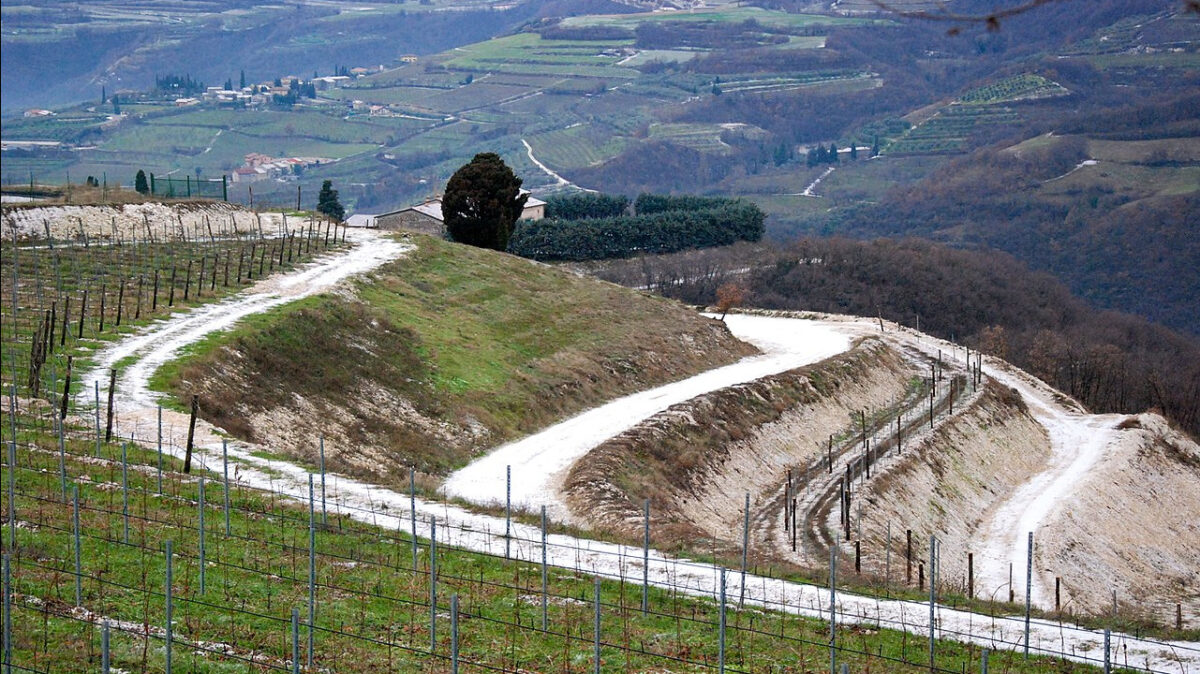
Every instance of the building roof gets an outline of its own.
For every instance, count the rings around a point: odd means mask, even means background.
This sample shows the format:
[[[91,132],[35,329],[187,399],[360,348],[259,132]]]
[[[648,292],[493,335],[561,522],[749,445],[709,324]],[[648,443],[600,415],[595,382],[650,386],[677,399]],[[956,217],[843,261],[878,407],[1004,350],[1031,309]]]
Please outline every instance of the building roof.
[[[443,221],[442,204],[440,199],[433,199],[423,203],[389,212],[381,214],[374,217],[380,217],[393,215],[409,211],[414,211],[435,219],[439,221]]]
[[[345,224],[351,227],[361,227],[370,228],[376,226],[376,219],[378,216],[374,214],[357,213],[348,217]]]
[[[440,222],[444,221],[442,209],[442,202],[440,198],[435,198],[419,204],[374,216],[377,217],[392,215],[408,211],[413,211],[435,219]],[[545,202],[530,195],[524,207],[527,208],[534,207],[547,204]]]

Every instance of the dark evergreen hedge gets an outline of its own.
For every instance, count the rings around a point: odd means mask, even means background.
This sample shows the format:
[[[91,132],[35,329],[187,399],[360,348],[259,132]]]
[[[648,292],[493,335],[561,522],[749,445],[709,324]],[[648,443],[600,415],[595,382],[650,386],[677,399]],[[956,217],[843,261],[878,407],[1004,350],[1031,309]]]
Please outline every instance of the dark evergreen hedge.
[[[509,243],[509,252],[537,260],[582,260],[616,258],[642,253],[656,254],[674,252],[686,249],[728,245],[740,240],[755,241],[761,239],[764,231],[764,214],[753,204],[738,200],[709,200],[720,205],[702,209],[657,211],[631,216],[571,220],[548,218],[536,221],[520,221]]]
[[[627,212],[630,202],[628,197],[621,195],[613,195],[598,193],[576,193],[576,194],[552,196],[546,199],[546,218],[570,220],[623,216]]]

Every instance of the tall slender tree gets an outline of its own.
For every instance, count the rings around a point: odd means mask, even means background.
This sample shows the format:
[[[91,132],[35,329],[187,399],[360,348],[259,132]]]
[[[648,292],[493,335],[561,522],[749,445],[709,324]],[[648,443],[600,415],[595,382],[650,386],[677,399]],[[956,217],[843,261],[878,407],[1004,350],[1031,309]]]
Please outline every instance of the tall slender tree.
[[[479,153],[467,164],[459,168],[447,183],[442,209],[445,225],[452,239],[461,243],[498,250],[506,250],[510,236],[528,198],[520,189],[522,182],[496,153]]]

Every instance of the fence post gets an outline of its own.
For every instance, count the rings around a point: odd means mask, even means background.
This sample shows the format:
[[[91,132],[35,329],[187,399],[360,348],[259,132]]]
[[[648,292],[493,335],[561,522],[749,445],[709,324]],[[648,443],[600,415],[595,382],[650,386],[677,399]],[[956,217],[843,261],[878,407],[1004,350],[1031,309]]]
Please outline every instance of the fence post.
[[[906,533],[906,585],[911,585],[912,577],[912,530],[907,528]]]
[[[199,541],[199,586],[201,595],[205,594],[206,582],[205,543],[205,479],[202,475],[199,480],[199,491],[198,506],[199,519],[198,523]]]
[[[891,533],[891,524],[889,520],[887,524],[885,555],[885,590],[890,590],[890,581]]]
[[[547,631],[548,627],[548,603],[547,594],[548,576],[547,553],[547,517],[546,506],[542,504],[541,509],[541,610],[542,614],[541,621],[541,626],[543,631]]]
[[[643,567],[642,610],[643,614],[648,613],[648,565],[650,537],[650,498],[644,499],[644,521],[643,544]]]
[[[973,553],[969,551],[968,556],[968,598],[973,599],[975,594],[974,589],[974,564]]]
[[[17,537],[16,533],[17,529],[15,493],[16,455],[16,441],[15,436],[8,445],[8,516],[10,543],[10,550],[15,550]],[[64,489],[65,487],[65,471],[64,474]]]
[[[123,541],[127,546],[129,543],[129,510],[128,487],[128,471],[127,448],[127,443],[122,443],[122,485],[123,507]]]
[[[224,492],[223,496],[224,502],[224,513],[225,535],[227,537],[231,535],[230,516],[230,496],[229,481],[228,460],[227,439],[222,438],[222,456],[223,470]]]
[[[3,605],[4,609],[3,626],[4,661],[6,674],[10,674],[12,670],[12,632],[11,609],[11,597],[12,593],[10,559],[8,554],[3,554]]]
[[[743,535],[742,539],[743,546],[741,562],[740,594],[739,599],[739,607],[744,604],[748,554],[749,528],[750,492],[745,492],[745,500],[743,524]]]
[[[431,517],[430,542],[430,564],[429,568],[430,582],[430,653],[432,654],[436,652],[437,582],[436,557],[436,541],[437,521],[436,517]]]
[[[103,674],[109,674],[110,670],[110,629],[108,620],[104,619],[102,624],[101,643],[101,670]]]
[[[988,648],[983,648],[981,656],[981,674],[988,674],[990,652]]]
[[[600,596],[601,590],[601,579],[597,576],[594,581],[594,674],[601,674],[601,600]]]
[[[171,674],[172,660],[172,632],[173,610],[173,540],[166,540],[165,601],[166,608],[165,617],[165,668],[166,674]]]
[[[836,560],[837,550],[835,546],[830,546],[830,569],[829,573],[830,601],[830,674],[836,674]]]
[[[506,465],[506,493],[505,516],[505,559],[509,559],[511,555],[511,465]]]
[[[929,572],[929,592],[929,667],[932,672],[935,666],[935,629],[936,623],[935,616],[937,585],[936,555],[937,543],[936,536],[931,535],[930,541]]]
[[[1111,632],[1109,628],[1105,628],[1104,633],[1104,649],[1103,668],[1105,674],[1111,674]]]
[[[320,435],[319,458],[319,464],[321,479],[322,520],[322,525],[327,527],[326,486],[325,451],[324,442],[324,436]]]
[[[198,395],[193,393],[191,401],[191,409],[185,454],[184,473],[186,474],[190,473],[196,419],[198,411]]]
[[[1033,532],[1029,531],[1027,541],[1027,567],[1024,636],[1024,654],[1027,659],[1030,652],[1030,646],[1029,641],[1030,635],[1031,601],[1032,570],[1033,562]]]
[[[110,368],[110,380],[107,401],[105,438],[106,443],[111,441],[112,433],[114,409],[114,396],[117,372],[115,368]]]
[[[99,459],[101,452],[101,436],[100,411],[99,380],[94,380],[94,395],[95,407],[94,411],[95,431],[95,457]]]
[[[291,618],[291,648],[292,654],[291,661],[293,674],[299,674],[300,670],[299,656],[299,610],[293,607]]]
[[[459,601],[457,592],[451,596],[451,650],[452,674],[458,674],[459,647],[458,626]]]
[[[313,665],[315,614],[316,605],[315,600],[315,514],[313,477],[311,472],[308,477],[309,485],[309,559],[308,584],[307,665],[310,669]]]
[[[66,461],[65,454],[65,439],[63,421],[56,415],[52,416],[58,436],[60,477],[62,497],[64,504],[68,498]],[[12,504],[12,495],[10,492],[10,504]],[[10,463],[10,469],[16,466]]]
[[[75,592],[76,606],[82,606],[81,552],[80,533],[79,498],[79,489],[78,485],[74,485],[73,490],[73,526],[74,548],[75,586]]]
[[[157,491],[160,496],[162,495],[162,473],[163,465],[162,436],[162,406],[160,402],[157,407]]]
[[[412,566],[414,573],[417,569],[418,563],[418,551],[416,521],[415,502],[415,468],[410,467],[410,514],[411,528]]]
[[[725,655],[727,618],[726,611],[726,569],[721,566],[720,573],[719,622],[719,641],[718,664],[719,673],[724,674],[725,670]]]

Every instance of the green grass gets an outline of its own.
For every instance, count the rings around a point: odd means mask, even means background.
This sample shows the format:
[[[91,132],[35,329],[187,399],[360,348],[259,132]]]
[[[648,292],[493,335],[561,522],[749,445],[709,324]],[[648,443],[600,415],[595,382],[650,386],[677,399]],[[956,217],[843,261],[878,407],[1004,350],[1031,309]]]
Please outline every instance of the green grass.
[[[229,533],[225,531],[224,489],[220,474],[206,474],[204,590],[200,588],[198,482],[181,473],[181,461],[165,457],[162,495],[158,495],[157,455],[133,445],[128,450],[128,539],[126,543],[121,448],[105,444],[96,460],[85,429],[70,428],[65,465],[69,487],[80,491],[82,606],[100,617],[159,627],[165,623],[165,543],[173,541],[174,670],[193,672],[241,671],[254,653],[269,665],[283,667],[291,652],[290,614],[300,610],[300,657],[305,658],[307,641],[308,507],[235,483],[230,490]],[[591,577],[568,569],[550,568],[547,585],[548,631],[541,630],[541,569],[536,563],[513,561],[439,545],[437,553],[438,656],[429,656],[430,542],[420,539],[414,568],[411,537],[394,529],[377,528],[342,517],[331,502],[326,525],[317,502],[315,538],[316,621],[314,665],[345,671],[444,671],[450,654],[449,597],[459,595],[460,658],[506,671],[585,671],[591,668],[594,588]],[[70,617],[74,599],[72,505],[62,499],[56,440],[28,416],[17,457],[15,506],[23,526],[10,553],[14,595],[13,664],[45,671],[98,671],[100,655],[100,625]],[[716,665],[718,607],[714,601],[650,588],[648,615],[639,611],[641,587],[607,580],[601,586],[604,670],[655,671]],[[730,668],[753,672],[819,670],[828,664],[827,625],[819,621],[729,602],[726,656]],[[840,627],[838,660],[856,671],[915,672],[928,669],[925,641],[916,636],[859,626]],[[151,639],[113,629],[111,664],[127,671],[163,671],[165,655],[161,632]],[[1013,673],[1095,671],[1085,666],[994,650],[991,665]],[[947,672],[975,666],[980,648],[939,640],[937,666]]]
[[[582,168],[602,162],[617,155],[629,146],[634,141],[627,137],[613,135],[612,130],[600,125],[588,126],[581,125],[547,132],[527,138],[539,160],[556,169]]]

